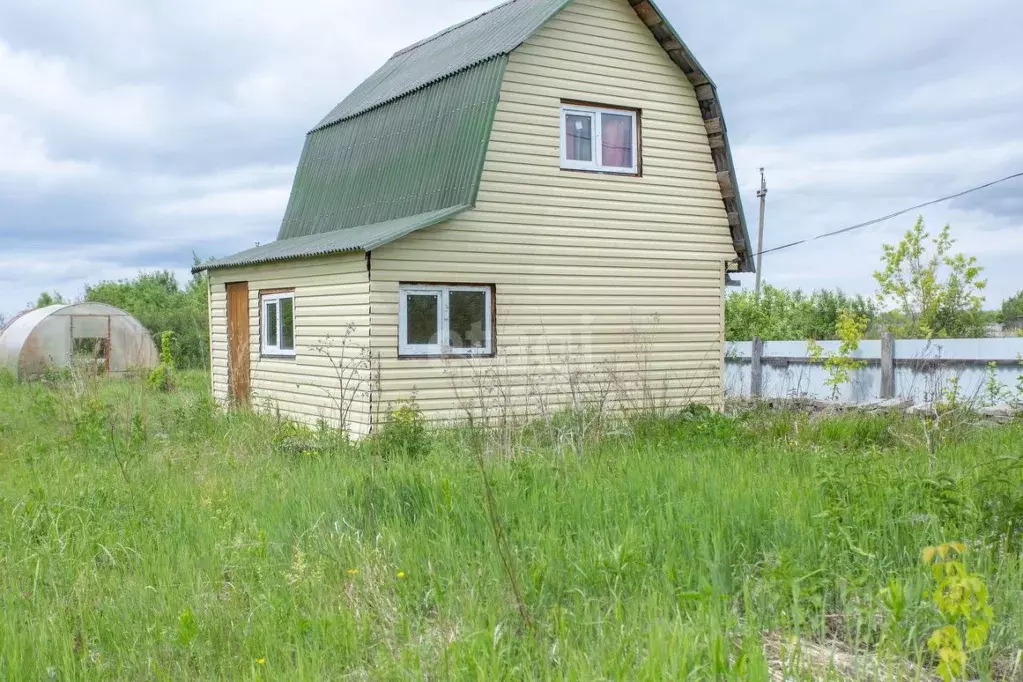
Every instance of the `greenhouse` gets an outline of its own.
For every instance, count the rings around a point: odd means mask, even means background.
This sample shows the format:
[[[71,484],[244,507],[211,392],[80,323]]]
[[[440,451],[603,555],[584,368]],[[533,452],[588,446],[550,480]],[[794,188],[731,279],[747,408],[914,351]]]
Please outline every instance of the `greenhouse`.
[[[159,363],[159,355],[149,332],[140,322],[123,310],[101,303],[80,303],[67,305],[55,305],[27,311],[10,320],[0,333],[0,371],[6,369],[22,380],[38,379],[50,370],[73,367],[89,373],[119,375],[134,369],[150,369]]]

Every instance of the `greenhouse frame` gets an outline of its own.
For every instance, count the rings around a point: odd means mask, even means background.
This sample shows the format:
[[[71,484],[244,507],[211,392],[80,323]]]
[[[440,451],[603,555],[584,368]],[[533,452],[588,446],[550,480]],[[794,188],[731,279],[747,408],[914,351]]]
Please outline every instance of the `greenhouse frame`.
[[[159,363],[158,351],[148,330],[136,319],[124,310],[106,304],[88,302],[82,303],[50,306],[27,311],[11,319],[0,332],[0,371],[6,369],[21,381],[41,378],[50,370],[73,367],[97,374],[120,375],[134,369],[151,369]]]

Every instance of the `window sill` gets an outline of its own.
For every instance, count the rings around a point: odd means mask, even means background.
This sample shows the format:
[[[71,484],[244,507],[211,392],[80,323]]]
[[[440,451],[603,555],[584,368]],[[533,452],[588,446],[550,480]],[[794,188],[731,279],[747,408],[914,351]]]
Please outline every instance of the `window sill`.
[[[265,353],[261,353],[260,358],[267,360],[296,360],[297,354],[293,353],[289,354]]]
[[[424,354],[398,354],[397,360],[428,360],[432,359],[443,360],[451,360],[455,359],[466,360],[482,358],[494,358],[496,355],[496,351],[492,351],[485,353],[468,353],[470,354],[458,353]]]
[[[576,168],[561,166],[559,170],[570,172],[583,173],[612,176],[635,177],[642,177],[642,172],[626,169],[627,170],[618,171],[607,169],[598,169]]]

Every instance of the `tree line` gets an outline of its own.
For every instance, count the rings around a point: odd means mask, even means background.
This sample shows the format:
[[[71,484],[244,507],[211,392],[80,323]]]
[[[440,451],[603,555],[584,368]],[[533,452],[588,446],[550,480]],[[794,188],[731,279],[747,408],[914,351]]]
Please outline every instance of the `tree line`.
[[[987,324],[998,322],[1010,328],[1023,328],[1023,290],[1006,300],[998,311],[984,311],[986,281],[981,277],[983,270],[975,258],[954,251],[954,240],[948,225],[935,235],[929,234],[921,217],[897,244],[884,244],[880,267],[873,275],[878,289],[873,296],[849,295],[839,290],[820,290],[810,293],[766,285],[758,297],[753,291],[732,292],[726,298],[726,339],[731,340],[748,340],[756,336],[766,340],[834,339],[843,314],[864,324],[865,338],[878,338],[887,331],[899,338],[976,338],[985,336]]]

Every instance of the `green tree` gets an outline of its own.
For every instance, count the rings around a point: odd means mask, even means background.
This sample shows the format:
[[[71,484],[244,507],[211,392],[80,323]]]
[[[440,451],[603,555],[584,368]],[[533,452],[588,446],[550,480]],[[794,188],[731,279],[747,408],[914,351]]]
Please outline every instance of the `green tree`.
[[[842,310],[871,322],[876,316],[875,306],[870,300],[858,295],[850,296],[839,290],[817,290],[808,296],[800,290],[789,290],[765,285],[759,299],[752,290],[731,293],[727,296],[725,305],[726,319],[726,338],[733,341],[750,339],[757,335],[766,340],[805,339],[836,339],[836,329]]]
[[[805,333],[801,338],[830,339],[841,339],[841,323],[845,316],[851,316],[866,323],[863,333],[865,333],[877,315],[876,305],[870,299],[860,295],[849,295],[840,290],[816,290],[809,298],[809,302]]]
[[[807,346],[808,355],[813,362],[823,362],[828,375],[824,383],[832,388],[831,398],[835,401],[839,398],[842,386],[852,381],[852,372],[866,366],[866,361],[852,358],[853,353],[857,351],[868,327],[868,319],[844,309],[839,311],[835,329],[840,345],[837,353],[826,354],[823,348],[812,337]]]
[[[1007,325],[1023,325],[1023,289],[1011,297],[1006,299],[1002,304],[999,313],[999,317],[998,321]]]
[[[164,270],[150,273],[142,272],[132,280],[106,281],[85,288],[85,301],[108,303],[134,315],[157,340],[167,331],[173,332],[173,352],[181,368],[204,368],[208,366],[208,290],[205,272],[193,276],[183,289],[172,272]]]
[[[883,244],[882,269],[873,274],[880,288],[877,297],[881,306],[891,306],[894,314],[889,317],[892,332],[904,338],[970,337],[983,335],[982,305],[985,300],[981,293],[987,282],[979,277],[982,271],[975,258],[952,252],[954,241],[947,224],[934,239],[926,230],[922,216],[897,245]]]
[[[49,292],[44,291],[39,295],[35,304],[35,308],[44,308],[52,305],[65,304],[70,302],[66,299],[57,291]]]

